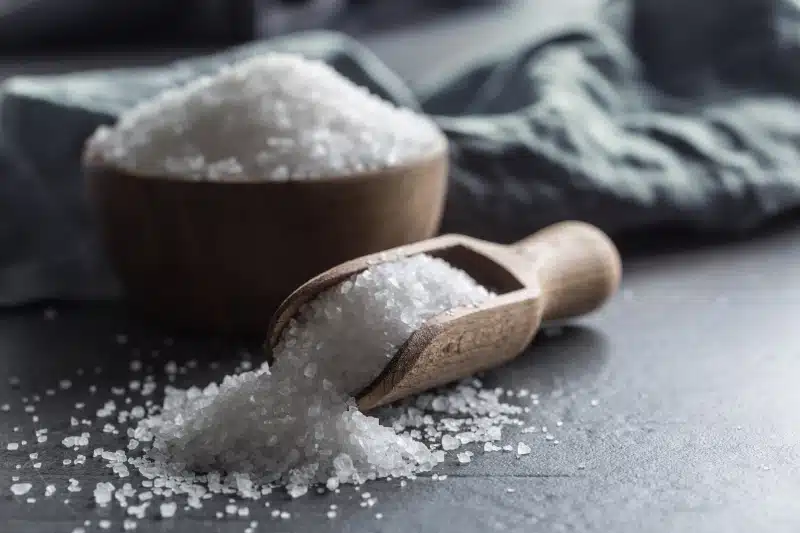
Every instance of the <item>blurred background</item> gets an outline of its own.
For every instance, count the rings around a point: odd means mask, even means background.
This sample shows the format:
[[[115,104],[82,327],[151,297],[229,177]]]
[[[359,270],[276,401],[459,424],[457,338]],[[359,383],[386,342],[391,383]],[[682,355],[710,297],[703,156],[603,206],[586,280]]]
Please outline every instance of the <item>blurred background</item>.
[[[218,46],[311,29],[334,29],[353,35],[360,35],[411,23],[417,20],[460,9],[500,3],[504,0],[93,0],[0,0],[0,54],[9,54],[60,51],[96,47],[127,47],[143,45]]]

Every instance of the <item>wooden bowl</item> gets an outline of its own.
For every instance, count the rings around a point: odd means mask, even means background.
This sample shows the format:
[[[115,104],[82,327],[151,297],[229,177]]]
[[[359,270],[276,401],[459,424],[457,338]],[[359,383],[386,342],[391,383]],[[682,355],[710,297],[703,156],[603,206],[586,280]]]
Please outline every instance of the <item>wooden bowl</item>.
[[[252,181],[230,182],[192,181],[173,178],[131,175],[107,164],[86,159],[84,165],[91,203],[97,216],[110,260],[125,290],[129,302],[152,318],[171,326],[224,333],[264,335],[272,314],[285,297],[308,279],[346,260],[432,237],[438,229],[446,197],[447,147],[423,161],[379,171],[332,178],[281,182]]]

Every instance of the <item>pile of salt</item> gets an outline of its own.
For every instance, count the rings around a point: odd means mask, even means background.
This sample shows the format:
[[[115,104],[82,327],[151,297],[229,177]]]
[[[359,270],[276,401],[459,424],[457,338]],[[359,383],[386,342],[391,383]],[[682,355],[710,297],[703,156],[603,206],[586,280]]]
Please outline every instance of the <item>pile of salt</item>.
[[[445,144],[443,134],[432,121],[407,109],[398,108],[354,84],[323,63],[288,54],[272,53],[251,58],[224,68],[216,74],[195,80],[184,86],[168,90],[124,113],[114,127],[100,127],[86,144],[90,159],[104,161],[136,174],[207,180],[284,180],[339,176],[416,161],[442,150]]]
[[[401,477],[427,471],[443,460],[444,453],[431,451],[422,441],[398,434],[390,427],[382,426],[377,418],[365,416],[356,407],[352,395],[374,380],[400,345],[429,318],[457,307],[478,305],[492,294],[465,274],[440,259],[419,255],[376,265],[332,288],[309,303],[291,320],[273,354],[276,365],[226,377],[220,385],[212,384],[204,389],[168,390],[162,414],[142,420],[135,435],[140,440],[153,440],[153,457],[156,462],[185,465],[199,471],[220,470],[250,474],[262,482],[280,481],[286,484],[292,497],[304,494],[313,482],[323,482],[334,488],[341,483],[360,483],[370,478]]]

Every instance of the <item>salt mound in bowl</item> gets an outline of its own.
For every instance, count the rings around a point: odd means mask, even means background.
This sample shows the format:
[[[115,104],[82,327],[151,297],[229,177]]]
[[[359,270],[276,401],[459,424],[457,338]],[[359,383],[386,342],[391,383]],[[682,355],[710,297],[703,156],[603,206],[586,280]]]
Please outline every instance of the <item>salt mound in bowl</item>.
[[[169,90],[125,113],[114,127],[100,127],[87,142],[83,160],[90,196],[110,258],[131,303],[152,317],[174,326],[233,333],[262,334],[274,309],[294,289],[312,276],[349,259],[432,237],[440,224],[446,191],[447,142],[440,130],[427,118],[388,103],[354,85],[325,64],[279,53],[254,57],[179,88]]]

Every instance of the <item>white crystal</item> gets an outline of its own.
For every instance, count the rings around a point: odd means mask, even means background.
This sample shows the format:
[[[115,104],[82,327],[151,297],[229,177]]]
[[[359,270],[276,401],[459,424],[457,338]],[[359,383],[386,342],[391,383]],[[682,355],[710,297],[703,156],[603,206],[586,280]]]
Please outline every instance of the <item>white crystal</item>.
[[[224,180],[294,180],[341,175],[390,166],[422,158],[444,147],[443,134],[430,119],[406,109],[400,109],[354,84],[324,63],[282,53],[267,53],[241,61],[210,76],[194,80],[182,87],[169,89],[125,112],[113,127],[101,126],[89,140],[87,147],[90,155],[144,175],[169,175],[187,179]]]
[[[170,518],[174,516],[177,509],[177,504],[174,502],[169,502],[163,503],[159,506],[159,511],[162,518]]]
[[[32,487],[32,483],[13,483],[10,488],[11,491],[14,495],[19,496],[24,495],[28,493]]]

